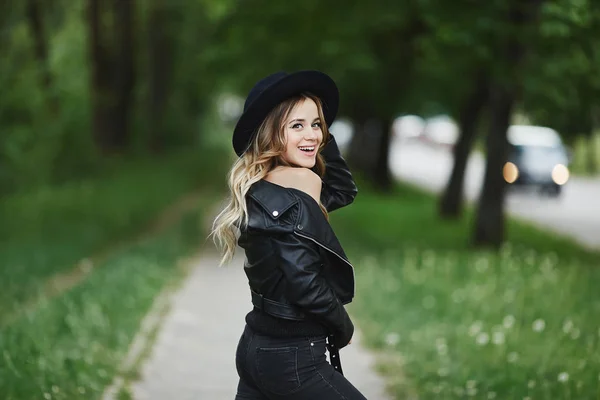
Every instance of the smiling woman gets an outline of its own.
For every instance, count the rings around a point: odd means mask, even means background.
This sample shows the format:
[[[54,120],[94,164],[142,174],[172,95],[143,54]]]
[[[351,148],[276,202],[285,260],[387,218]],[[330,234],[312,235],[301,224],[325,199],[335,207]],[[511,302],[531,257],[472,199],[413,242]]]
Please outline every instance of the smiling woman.
[[[319,108],[313,99],[307,98],[296,105],[290,114],[289,120],[284,129],[286,145],[285,153],[283,155],[284,160],[291,165],[295,165],[307,168],[311,168],[315,165],[318,146],[323,142],[322,122],[323,118]]]
[[[233,135],[233,147],[239,157],[229,174],[230,202],[215,220],[213,234],[224,254],[222,262],[228,261],[238,245],[244,249],[246,257],[244,269],[249,282],[253,308],[246,316],[246,326],[239,343],[236,355],[236,367],[240,378],[236,399],[362,399],[366,398],[342,375],[339,350],[350,343],[355,328],[344,306],[354,298],[354,271],[328,221],[328,213],[351,203],[357,192],[353,178],[328,128],[335,118],[338,106],[338,92],[335,83],[326,75],[317,71],[303,71],[292,74],[278,73],[264,78],[251,90]],[[328,349],[331,365],[325,358]]]

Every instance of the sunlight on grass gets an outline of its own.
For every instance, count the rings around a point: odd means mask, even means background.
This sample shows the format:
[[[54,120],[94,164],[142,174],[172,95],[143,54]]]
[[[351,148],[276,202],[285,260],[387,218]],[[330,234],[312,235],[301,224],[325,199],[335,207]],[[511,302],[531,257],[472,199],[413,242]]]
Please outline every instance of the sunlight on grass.
[[[336,229],[356,268],[357,294],[349,310],[357,316],[367,344],[381,351],[380,368],[398,399],[417,392],[420,399],[472,397],[486,399],[571,399],[594,398],[600,396],[600,327],[597,316],[600,312],[600,292],[596,289],[600,278],[600,254],[583,250],[569,241],[540,232],[522,223],[511,222],[509,242],[498,252],[471,250],[468,245],[470,218],[457,222],[439,222],[435,215],[435,199],[407,187],[402,187],[392,196],[386,198],[363,192],[354,205],[332,217]]]

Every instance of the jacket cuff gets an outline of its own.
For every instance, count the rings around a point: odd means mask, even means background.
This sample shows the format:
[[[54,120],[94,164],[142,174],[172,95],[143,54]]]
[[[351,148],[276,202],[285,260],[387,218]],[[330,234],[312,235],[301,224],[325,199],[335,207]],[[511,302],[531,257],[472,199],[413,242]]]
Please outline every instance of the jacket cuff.
[[[321,153],[325,159],[326,160],[331,157],[333,156],[337,156],[341,154],[335,138],[334,136],[330,134],[328,142],[326,143],[321,152]]]
[[[337,326],[333,327],[333,344],[339,349],[343,348],[349,343],[353,336],[355,328],[347,312],[342,304],[336,299],[336,304],[330,312],[324,316],[324,319],[328,321],[335,321]]]

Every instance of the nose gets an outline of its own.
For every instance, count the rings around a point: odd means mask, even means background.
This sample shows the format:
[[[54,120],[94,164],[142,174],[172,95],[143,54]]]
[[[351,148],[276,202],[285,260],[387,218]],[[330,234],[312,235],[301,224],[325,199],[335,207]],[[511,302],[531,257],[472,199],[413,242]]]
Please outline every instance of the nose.
[[[304,138],[307,140],[316,140],[317,138],[317,133],[316,131],[312,129],[309,129],[305,131]]]

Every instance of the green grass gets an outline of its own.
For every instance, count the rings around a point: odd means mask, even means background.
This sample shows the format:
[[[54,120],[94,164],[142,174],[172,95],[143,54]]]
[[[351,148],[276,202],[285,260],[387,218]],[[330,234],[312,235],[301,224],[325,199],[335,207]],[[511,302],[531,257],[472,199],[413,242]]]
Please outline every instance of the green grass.
[[[209,191],[221,186],[222,177],[214,171],[224,171],[224,164],[227,160],[222,151],[203,151],[195,150],[155,159],[121,162],[109,168],[101,179],[76,182],[59,187],[39,188],[33,192],[17,194],[0,201],[0,317],[0,327],[3,320],[19,311],[27,302],[39,296],[47,279],[55,274],[70,270],[81,260],[107,248],[141,230],[163,209],[184,194],[203,186]]]
[[[176,266],[176,261],[196,249],[203,243],[206,232],[200,232],[201,211],[197,209],[189,213],[178,223],[166,232],[112,255],[96,269],[88,279],[73,289],[24,314],[21,318],[0,331],[0,392],[3,400],[42,399],[97,399],[113,379],[139,327],[141,320],[150,308],[155,297],[170,283],[177,282],[185,272]]]
[[[573,161],[570,168],[574,174],[581,175],[590,175],[588,164],[589,154],[589,146],[594,146],[594,153],[596,157],[596,166],[600,168],[600,134],[596,132],[591,142],[585,138],[579,137],[575,142],[573,146]]]
[[[350,309],[359,321],[367,343],[381,352],[381,367],[396,398],[405,398],[415,394],[421,399],[449,399],[467,397],[486,399],[583,399],[600,398],[600,290],[600,254],[584,250],[569,240],[556,237],[515,221],[509,222],[509,240],[500,252],[474,251],[468,247],[472,224],[472,213],[459,222],[439,221],[436,216],[436,198],[407,187],[400,187],[392,196],[382,197],[363,189],[352,206],[332,214],[334,227],[356,268],[357,294]]]

